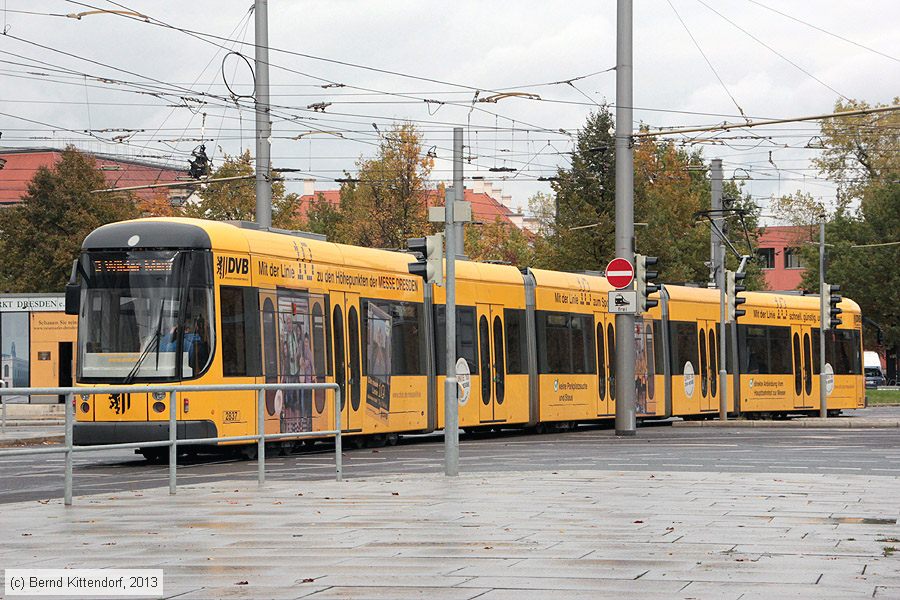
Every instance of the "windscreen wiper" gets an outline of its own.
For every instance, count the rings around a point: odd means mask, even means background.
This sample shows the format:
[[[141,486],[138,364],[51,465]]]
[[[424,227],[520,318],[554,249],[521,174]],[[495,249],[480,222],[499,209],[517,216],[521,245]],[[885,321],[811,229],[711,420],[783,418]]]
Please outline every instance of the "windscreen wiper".
[[[123,381],[124,384],[129,384],[133,382],[142,364],[155,345],[157,352],[157,369],[158,371],[159,352],[161,336],[163,309],[163,302],[161,299],[160,316],[157,327],[152,337],[148,341],[146,346],[130,371]]]

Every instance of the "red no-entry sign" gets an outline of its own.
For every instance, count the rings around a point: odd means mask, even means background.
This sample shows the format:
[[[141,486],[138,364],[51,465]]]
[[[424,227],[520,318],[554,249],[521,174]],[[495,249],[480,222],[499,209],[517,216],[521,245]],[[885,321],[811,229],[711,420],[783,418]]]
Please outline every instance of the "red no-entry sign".
[[[623,258],[615,258],[606,266],[606,277],[610,284],[617,289],[622,289],[631,285],[634,277],[634,268],[630,262]]]

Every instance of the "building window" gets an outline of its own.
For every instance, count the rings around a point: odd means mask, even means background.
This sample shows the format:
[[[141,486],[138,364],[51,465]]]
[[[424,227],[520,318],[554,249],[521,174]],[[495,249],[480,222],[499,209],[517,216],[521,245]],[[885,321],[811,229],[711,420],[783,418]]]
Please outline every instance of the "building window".
[[[785,248],[784,250],[785,268],[790,269],[801,269],[806,267],[802,263],[799,248]]]
[[[757,256],[761,269],[773,269],[775,266],[775,252],[774,248],[757,248]]]

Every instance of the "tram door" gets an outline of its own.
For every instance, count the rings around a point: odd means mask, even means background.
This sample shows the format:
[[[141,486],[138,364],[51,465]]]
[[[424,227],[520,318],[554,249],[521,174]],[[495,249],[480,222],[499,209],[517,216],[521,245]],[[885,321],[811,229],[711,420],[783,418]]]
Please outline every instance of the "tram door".
[[[720,391],[719,378],[719,351],[717,322],[701,319],[698,323],[699,373],[699,382],[701,406],[701,411],[711,411],[719,409],[719,395]]]
[[[595,323],[597,362],[597,384],[598,388],[596,416],[607,416],[615,414],[615,344],[614,315],[603,313],[595,313],[594,317]]]
[[[361,405],[361,393],[362,385],[361,364],[359,295],[351,293],[331,292],[331,318],[334,354],[334,370],[335,380],[341,391],[342,429],[348,432],[362,431],[363,419],[363,411]]]
[[[793,378],[794,408],[801,408],[808,409],[818,406],[819,390],[818,377],[814,377],[815,361],[818,361],[818,356],[814,356],[812,340],[812,335],[818,335],[818,331],[808,326],[801,326],[793,325],[791,329],[791,341],[793,365]]]
[[[480,402],[479,416],[481,423],[498,423],[506,421],[505,395],[506,365],[503,314],[503,307],[499,305],[477,304],[479,348]]]

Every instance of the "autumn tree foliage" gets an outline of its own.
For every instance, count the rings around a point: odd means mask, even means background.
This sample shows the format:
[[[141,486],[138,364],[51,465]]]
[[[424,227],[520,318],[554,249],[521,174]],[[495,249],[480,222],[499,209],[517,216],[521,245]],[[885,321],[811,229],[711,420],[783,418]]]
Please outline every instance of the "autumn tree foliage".
[[[82,242],[89,232],[102,225],[139,216],[133,195],[120,192],[116,193],[92,194],[91,191],[107,188],[107,184],[94,159],[70,146],[63,151],[59,161],[52,168],[40,167],[29,184],[27,193],[18,205],[0,211],[0,281],[3,291],[22,292],[61,292],[69,278],[73,261],[79,255]]]
[[[433,166],[433,159],[422,151],[422,135],[412,123],[397,124],[382,136],[377,155],[370,159],[359,159],[357,176],[342,184],[340,195],[339,219],[335,219],[335,241],[368,247],[385,248],[402,248],[407,238],[417,236],[429,230],[427,218],[427,180]],[[321,210],[315,216],[334,218]]]
[[[493,261],[511,264],[518,267],[534,266],[534,253],[533,236],[509,222],[498,217],[492,222],[467,225],[465,229],[465,253],[470,259],[484,262]]]

